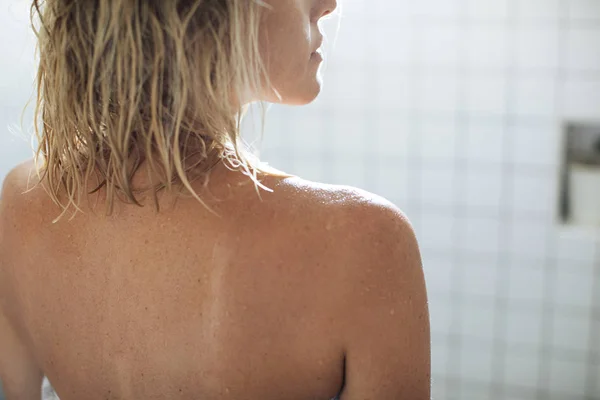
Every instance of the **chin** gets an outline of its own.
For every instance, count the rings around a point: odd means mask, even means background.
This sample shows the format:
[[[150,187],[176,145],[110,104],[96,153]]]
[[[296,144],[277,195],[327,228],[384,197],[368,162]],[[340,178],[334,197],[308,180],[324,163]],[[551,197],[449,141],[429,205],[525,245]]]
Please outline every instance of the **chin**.
[[[298,105],[298,106],[310,104],[317,98],[321,91],[322,85],[321,80],[317,79],[310,84],[305,85],[302,90],[292,96],[289,96],[282,101],[282,103],[290,105]]]

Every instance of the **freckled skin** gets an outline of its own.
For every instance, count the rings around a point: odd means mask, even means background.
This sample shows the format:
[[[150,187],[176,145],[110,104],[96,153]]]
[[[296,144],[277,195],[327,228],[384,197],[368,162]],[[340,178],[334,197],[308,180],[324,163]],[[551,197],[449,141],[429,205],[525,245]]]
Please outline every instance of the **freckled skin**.
[[[422,400],[430,398],[429,325],[424,280],[414,234],[401,212],[384,199],[358,189],[309,182],[296,177],[284,178],[261,176],[262,182],[274,192],[263,191],[261,201],[247,178],[218,165],[208,190],[221,201],[212,200],[199,186],[196,191],[220,217],[211,214],[193,198],[177,198],[167,192],[160,196],[161,213],[156,215],[150,198],[141,199],[144,208],[118,203],[111,217],[103,217],[103,190],[91,196],[91,208],[82,204],[83,214],[51,224],[58,211],[41,187],[24,194],[31,164],[26,162],[10,174],[11,189],[3,192],[0,285],[0,361],[24,362],[23,373],[34,383],[36,371],[46,374],[63,400],[95,399],[329,399],[341,392],[340,400],[379,398]],[[29,400],[40,397],[32,393],[14,398]],[[134,178],[134,186],[148,184]],[[13,326],[14,338],[5,328]]]
[[[14,312],[21,317],[42,366],[63,400],[155,398],[184,399],[330,399],[340,392],[343,376],[343,351],[335,333],[341,328],[335,317],[337,267],[326,254],[333,248],[327,235],[340,229],[340,221],[332,211],[350,195],[326,186],[315,187],[297,178],[268,178],[263,181],[276,192],[263,192],[260,202],[251,184],[238,185],[241,177],[223,168],[216,170],[212,193],[227,198],[227,183],[233,187],[229,200],[210,204],[223,218],[215,218],[193,199],[178,199],[174,208],[172,196],[161,196],[161,214],[155,216],[150,198],[145,209],[120,204],[112,217],[103,218],[101,201],[96,216],[84,207],[85,214],[50,225],[57,211],[40,187],[24,196],[29,211],[19,216],[20,228],[15,234],[26,238],[17,261],[20,268],[0,283],[0,290],[30,298],[37,307],[16,306]]]

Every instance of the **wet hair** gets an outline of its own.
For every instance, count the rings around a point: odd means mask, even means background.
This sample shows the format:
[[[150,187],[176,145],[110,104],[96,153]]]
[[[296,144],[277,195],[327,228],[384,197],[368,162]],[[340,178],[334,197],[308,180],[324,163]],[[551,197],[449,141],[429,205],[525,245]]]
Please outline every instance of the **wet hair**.
[[[46,180],[45,190],[62,211],[56,222],[72,204],[77,210],[84,190],[90,195],[105,186],[107,213],[112,212],[114,199],[123,195],[127,201],[141,206],[131,179],[144,161],[160,178],[152,187],[155,203],[158,210],[157,192],[162,189],[185,188],[199,201],[206,206],[190,185],[201,177],[206,185],[212,166],[221,161],[246,174],[257,184],[261,165],[246,148],[240,136],[241,118],[244,112],[244,99],[265,85],[266,75],[259,51],[259,25],[265,4],[257,0],[34,0],[30,12],[32,25],[37,38],[38,71],[34,121],[34,132],[38,142],[34,158],[39,181]],[[94,174],[100,183],[92,192],[87,191],[89,179]],[[66,204],[60,199],[62,192],[66,195]]]

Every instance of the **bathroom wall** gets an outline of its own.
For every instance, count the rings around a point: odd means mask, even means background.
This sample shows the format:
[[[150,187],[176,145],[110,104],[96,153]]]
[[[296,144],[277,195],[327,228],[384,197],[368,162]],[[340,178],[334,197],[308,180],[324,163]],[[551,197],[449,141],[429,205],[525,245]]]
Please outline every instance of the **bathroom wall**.
[[[33,55],[35,44],[33,32],[29,32],[28,1],[24,0],[0,0],[0,7],[0,79],[0,184],[11,167],[29,157],[31,153],[29,137],[21,131],[20,120],[23,109],[34,89],[35,62]],[[27,131],[31,126],[31,108],[24,116],[24,130]]]
[[[272,107],[268,116],[262,157],[280,168],[315,180],[354,185],[387,197],[405,211],[414,224],[421,245],[430,299],[432,337],[434,398],[467,400],[600,399],[600,231],[561,227],[556,221],[562,124],[566,120],[600,120],[600,2],[593,0],[344,0],[340,30],[333,51],[329,51],[322,98],[307,108]]]
[[[414,224],[421,246],[429,293],[432,327],[433,389],[434,399],[547,400],[600,399],[600,243],[598,231],[561,227],[556,220],[561,125],[566,120],[600,120],[600,3],[596,0],[340,0],[343,6],[340,30],[333,48],[337,20],[325,24],[330,36],[323,94],[314,104],[303,108],[273,106],[268,113],[262,157],[277,167],[310,179],[357,186],[387,197],[405,211]],[[3,0],[0,10],[0,37],[11,39],[1,45],[0,72],[0,180],[14,163],[29,157],[28,143],[7,133],[7,125],[17,123],[21,107],[29,95],[34,71],[32,38],[27,33],[27,9],[23,0]]]

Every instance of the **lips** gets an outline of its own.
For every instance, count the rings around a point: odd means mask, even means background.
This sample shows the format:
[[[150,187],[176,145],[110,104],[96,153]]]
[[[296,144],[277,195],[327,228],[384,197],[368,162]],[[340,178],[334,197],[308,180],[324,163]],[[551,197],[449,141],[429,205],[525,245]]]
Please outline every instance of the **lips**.
[[[314,60],[323,61],[323,57],[321,53],[320,49],[316,49],[318,50],[314,52],[311,55],[311,60]]]
[[[319,52],[320,52],[320,49],[323,44],[324,39],[323,36],[320,36],[318,40],[317,45],[312,54]]]

